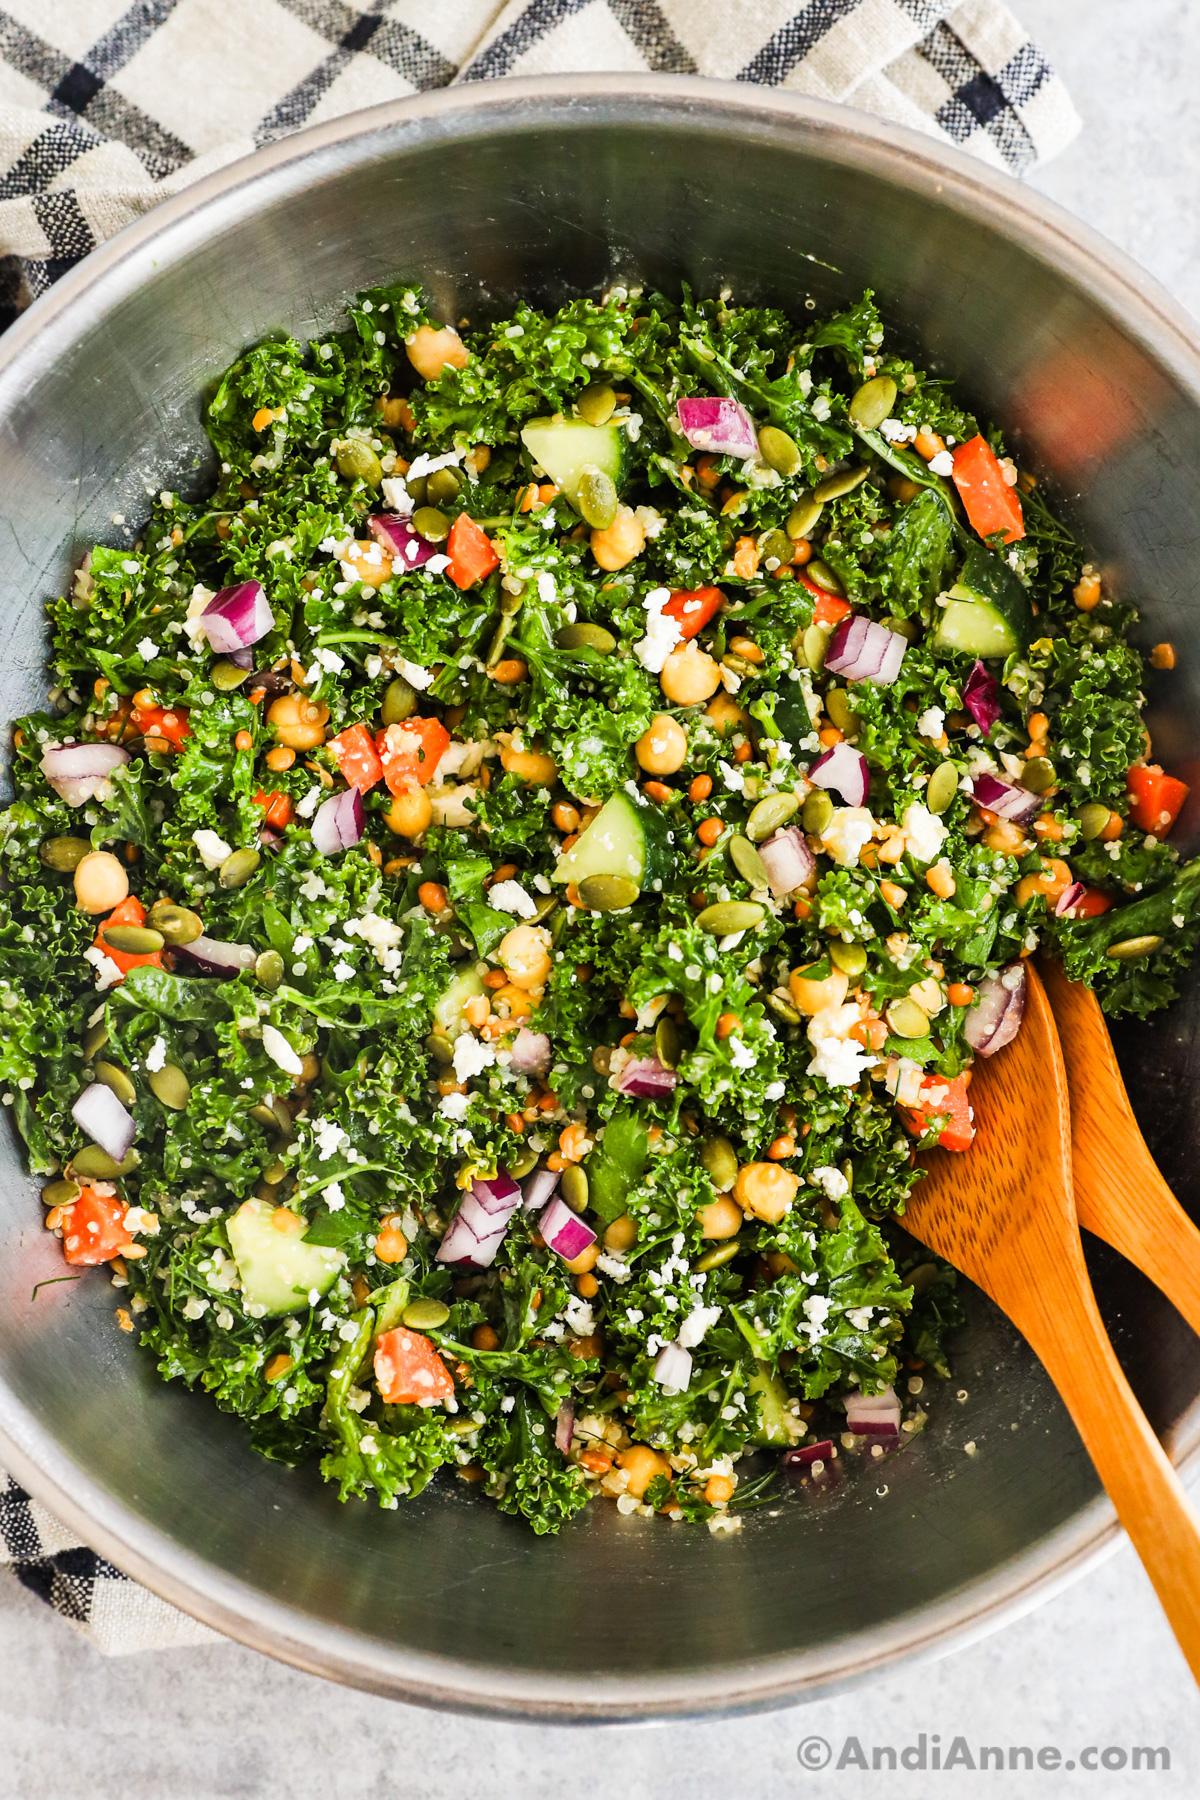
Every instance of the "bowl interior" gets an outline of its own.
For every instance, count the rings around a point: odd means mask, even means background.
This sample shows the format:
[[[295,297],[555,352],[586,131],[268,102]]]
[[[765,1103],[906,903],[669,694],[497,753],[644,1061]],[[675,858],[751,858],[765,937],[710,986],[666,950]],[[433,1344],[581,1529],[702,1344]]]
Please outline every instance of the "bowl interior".
[[[1200,427],[1195,356],[1155,297],[1103,263],[1041,204],[910,137],[829,108],[692,84],[603,78],[437,96],[320,130],[213,181],[102,252],[21,324],[0,353],[0,454],[7,530],[0,535],[0,714],[11,719],[44,693],[42,599],[62,589],[72,557],[94,540],[118,541],[112,513],[138,519],[148,490],[203,482],[208,464],[199,397],[240,348],[278,327],[303,336],[331,324],[352,289],[404,273],[422,277],[448,318],[481,317],[523,294],[547,304],[620,278],[820,310],[874,288],[902,339],[1008,430],[1021,455],[1068,504],[1094,553],[1180,652],[1180,668],[1151,695],[1156,746],[1173,765],[1199,754],[1200,670],[1191,597],[1200,579],[1200,542],[1184,525],[1200,508]],[[12,1466],[122,1564],[235,1635],[321,1671],[416,1698],[487,1708],[595,1717],[755,1703],[860,1675],[893,1656],[976,1626],[1087,1559],[1111,1528],[1085,1455],[1042,1371],[996,1311],[974,1292],[952,1382],[907,1454],[848,1481],[822,1502],[794,1494],[746,1518],[741,1536],[723,1540],[595,1507],[555,1540],[540,1540],[450,1480],[393,1514],[338,1502],[312,1471],[288,1471],[256,1458],[238,1426],[201,1399],[164,1386],[111,1317],[115,1298],[102,1275],[31,1292],[61,1268],[14,1141],[0,1146],[0,1428]],[[1114,1257],[1096,1258],[1101,1296],[1153,1422],[1191,1445],[1200,1351],[1168,1305]],[[1198,1201],[1194,991],[1169,1017],[1123,1035],[1122,1048],[1139,1112],[1183,1199]]]

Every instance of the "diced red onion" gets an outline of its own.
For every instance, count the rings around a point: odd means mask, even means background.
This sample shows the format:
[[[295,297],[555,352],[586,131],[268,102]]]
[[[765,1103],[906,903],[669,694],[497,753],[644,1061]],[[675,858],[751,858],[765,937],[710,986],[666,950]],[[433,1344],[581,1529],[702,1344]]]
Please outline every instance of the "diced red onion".
[[[44,751],[41,761],[42,771],[50,785],[69,806],[78,807],[101,791],[117,768],[129,762],[129,753],[118,745],[92,743],[50,746]]]
[[[789,826],[775,833],[759,845],[759,852],[767,872],[772,893],[778,898],[788,895],[804,884],[815,870],[815,861],[802,830],[797,826]]]
[[[666,1392],[677,1393],[685,1391],[689,1385],[693,1361],[691,1353],[677,1342],[670,1342],[657,1353],[653,1367],[654,1378]]]
[[[398,514],[374,514],[367,523],[372,534],[392,559],[394,571],[421,567],[438,553],[438,546],[422,537],[413,528],[408,519]]]
[[[258,954],[253,946],[213,940],[202,935],[186,945],[173,947],[173,954],[177,960],[192,965],[196,972],[228,979],[254,967]]]
[[[998,683],[994,675],[988,671],[982,660],[977,660],[963,685],[962,694],[963,703],[984,735],[988,734],[1001,715]]]
[[[665,1097],[673,1091],[677,1083],[677,1075],[675,1071],[666,1068],[657,1057],[633,1058],[624,1065],[614,1079],[613,1084],[617,1090],[632,1097],[656,1099]]]
[[[355,787],[351,787],[323,802],[316,812],[310,827],[312,840],[316,848],[324,855],[331,856],[355,846],[362,837],[365,821],[365,815],[361,792]]]
[[[831,1462],[834,1457],[834,1448],[832,1440],[826,1439],[810,1445],[796,1447],[786,1452],[783,1461],[785,1466],[798,1467],[807,1467],[816,1462]]]
[[[759,457],[758,436],[753,419],[745,407],[732,400],[716,397],[693,397],[679,400],[677,407],[679,422],[684,436],[692,448],[711,454],[732,456],[742,460]]]
[[[556,1416],[554,1433],[556,1446],[564,1456],[569,1454],[574,1427],[575,1413],[573,1403],[565,1401],[559,1406]]]
[[[438,1248],[436,1260],[449,1263],[465,1262],[481,1268],[490,1267],[506,1233],[511,1211],[499,1216],[488,1214],[471,1189],[463,1194],[459,1207]]]
[[[542,1168],[534,1171],[525,1181],[523,1187],[523,1209],[528,1212],[538,1211],[545,1205],[557,1188],[559,1176],[556,1171],[546,1168]]]
[[[860,1390],[846,1395],[846,1411],[847,1427],[854,1435],[899,1436],[901,1417],[901,1402],[890,1385],[879,1394],[865,1395]]]
[[[506,1171],[501,1170],[492,1178],[476,1177],[472,1182],[471,1191],[485,1213],[494,1219],[502,1218],[507,1221],[520,1203],[522,1198],[521,1188]]]
[[[596,1233],[571,1210],[560,1196],[556,1196],[548,1205],[540,1220],[538,1229],[546,1245],[568,1262],[572,1261],[596,1240]]]
[[[831,673],[844,675],[849,680],[865,680],[880,686],[891,685],[898,676],[907,647],[907,639],[860,614],[850,614],[837,625],[826,652],[824,665]]]
[[[839,793],[848,807],[861,807],[866,804],[869,791],[869,768],[865,757],[846,742],[840,742],[818,757],[809,770],[809,779],[816,786]]]
[[[1007,966],[996,975],[987,978],[977,987],[975,1000],[965,1017],[963,1030],[966,1041],[980,1056],[988,1057],[1002,1049],[1015,1038],[1023,1019],[1027,990],[1027,970],[1025,962],[1017,961]]]
[[[71,1107],[72,1116],[83,1132],[117,1163],[122,1163],[137,1135],[137,1127],[133,1118],[111,1089],[98,1081],[87,1087]]]
[[[511,1053],[510,1071],[521,1075],[541,1075],[548,1069],[551,1061],[551,1045],[549,1037],[544,1033],[531,1031],[522,1025],[513,1041]]]
[[[1039,813],[1044,803],[1042,798],[1021,786],[1001,779],[986,771],[980,771],[972,777],[972,795],[979,806],[1019,825],[1027,823]]]
[[[274,616],[261,583],[256,580],[249,580],[224,589],[217,593],[200,614],[198,623],[212,650],[219,655],[235,653],[256,643],[274,627]]]
[[[1069,885],[1058,898],[1054,908],[1055,916],[1059,917],[1070,914],[1072,910],[1084,896],[1086,889],[1084,884],[1078,881]]]

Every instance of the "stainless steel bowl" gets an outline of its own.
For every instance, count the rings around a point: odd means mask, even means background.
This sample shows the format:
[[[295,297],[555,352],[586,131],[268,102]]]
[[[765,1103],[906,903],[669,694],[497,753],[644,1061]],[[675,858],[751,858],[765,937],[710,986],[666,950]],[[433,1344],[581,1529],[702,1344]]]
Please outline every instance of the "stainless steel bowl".
[[[0,591],[4,598],[0,712],[11,719],[44,692],[41,600],[62,588],[73,554],[142,511],[146,490],[205,479],[199,395],[239,349],[279,326],[302,335],[329,326],[351,289],[404,272],[422,276],[449,317],[481,314],[521,293],[550,301],[624,277],[821,309],[871,287],[923,360],[956,377],[982,414],[1003,421],[1025,460],[1069,500],[1094,552],[1180,651],[1181,668],[1153,695],[1157,747],[1173,763],[1200,750],[1200,648],[1192,599],[1200,583],[1200,361],[1192,325],[1120,255],[1029,192],[930,142],[841,109],[737,86],[610,76],[467,88],[384,107],[303,134],[203,182],[99,250],[39,302],[0,344]],[[411,1700],[531,1717],[597,1719],[750,1708],[864,1678],[896,1658],[982,1632],[1077,1574],[1114,1542],[1115,1525],[1072,1428],[1029,1351],[978,1295],[952,1383],[907,1454],[851,1480],[824,1506],[794,1495],[726,1540],[594,1507],[555,1541],[541,1541],[450,1480],[395,1513],[339,1503],[311,1470],[288,1472],[255,1457],[239,1427],[204,1400],[156,1383],[148,1359],[113,1326],[114,1296],[102,1274],[30,1293],[62,1264],[7,1134],[0,1214],[0,1460],[85,1538],[155,1590],[237,1638],[311,1670]],[[1113,1257],[1095,1264],[1104,1302],[1152,1419],[1187,1454],[1200,1437],[1200,1350],[1168,1306]],[[1125,1038],[1132,1087],[1179,1192],[1196,1198],[1200,1122],[1189,1062],[1198,1013],[1194,992],[1172,1015]]]

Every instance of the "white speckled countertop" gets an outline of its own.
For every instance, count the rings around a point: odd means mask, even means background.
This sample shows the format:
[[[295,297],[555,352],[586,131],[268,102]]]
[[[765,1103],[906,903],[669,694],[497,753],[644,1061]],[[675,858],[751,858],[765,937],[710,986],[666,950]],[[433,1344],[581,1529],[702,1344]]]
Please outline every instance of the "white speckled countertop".
[[[336,1688],[230,1645],[105,1662],[9,1576],[0,1574],[0,1800],[412,1800],[554,1800],[568,1792],[574,1800],[771,1800],[801,1794],[850,1800],[919,1800],[979,1792],[997,1796],[1185,1796],[1200,1792],[1200,1710],[1190,1678],[1137,1562],[1126,1547],[1089,1577],[998,1634],[933,1664],[909,1666],[857,1692],[756,1718],[584,1732],[446,1717]],[[1084,135],[1033,184],[1118,243],[1200,316],[1200,132],[1194,82],[1200,66],[1200,6],[1190,0],[1013,0],[1017,11],[1061,71],[1084,118]],[[933,1734],[944,1757],[960,1733],[975,1758],[982,1744],[1046,1751],[1040,1769],[933,1771]],[[926,1733],[929,1768],[874,1772],[836,1765],[847,1737],[901,1751]],[[1143,1744],[1170,1749],[1170,1771],[1136,1772],[1119,1758]],[[815,1738],[832,1746],[832,1764],[822,1772],[802,1767],[797,1747]],[[1077,1766],[1088,1745],[1108,1754],[1108,1769]],[[824,1754],[818,1742],[805,1752],[817,1764]]]

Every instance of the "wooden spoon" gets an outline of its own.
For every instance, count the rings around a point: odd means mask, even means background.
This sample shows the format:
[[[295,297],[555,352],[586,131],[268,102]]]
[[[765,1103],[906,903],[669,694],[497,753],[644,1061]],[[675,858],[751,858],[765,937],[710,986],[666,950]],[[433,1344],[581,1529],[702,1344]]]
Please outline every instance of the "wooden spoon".
[[[993,1298],[1025,1336],[1053,1379],[1156,1591],[1194,1676],[1200,1683],[1200,1528],[1177,1476],[1120,1369],[1097,1308],[1084,1260],[1073,1200],[1069,1110],[1064,1069],[1049,1002],[1035,971],[1031,969],[1024,1021],[1015,1041],[991,1062],[978,1064],[971,1092],[978,1134],[967,1155],[934,1150],[924,1160],[927,1172],[910,1201],[902,1223],[916,1238],[952,1263]]]
[[[1135,1119],[1100,1005],[1088,987],[1068,981],[1057,962],[1045,966],[1044,979],[1063,1055],[1070,1099],[1075,1197],[1078,1222],[1117,1250],[1160,1288],[1196,1333],[1200,1334],[1200,1234],[1158,1171]]]

